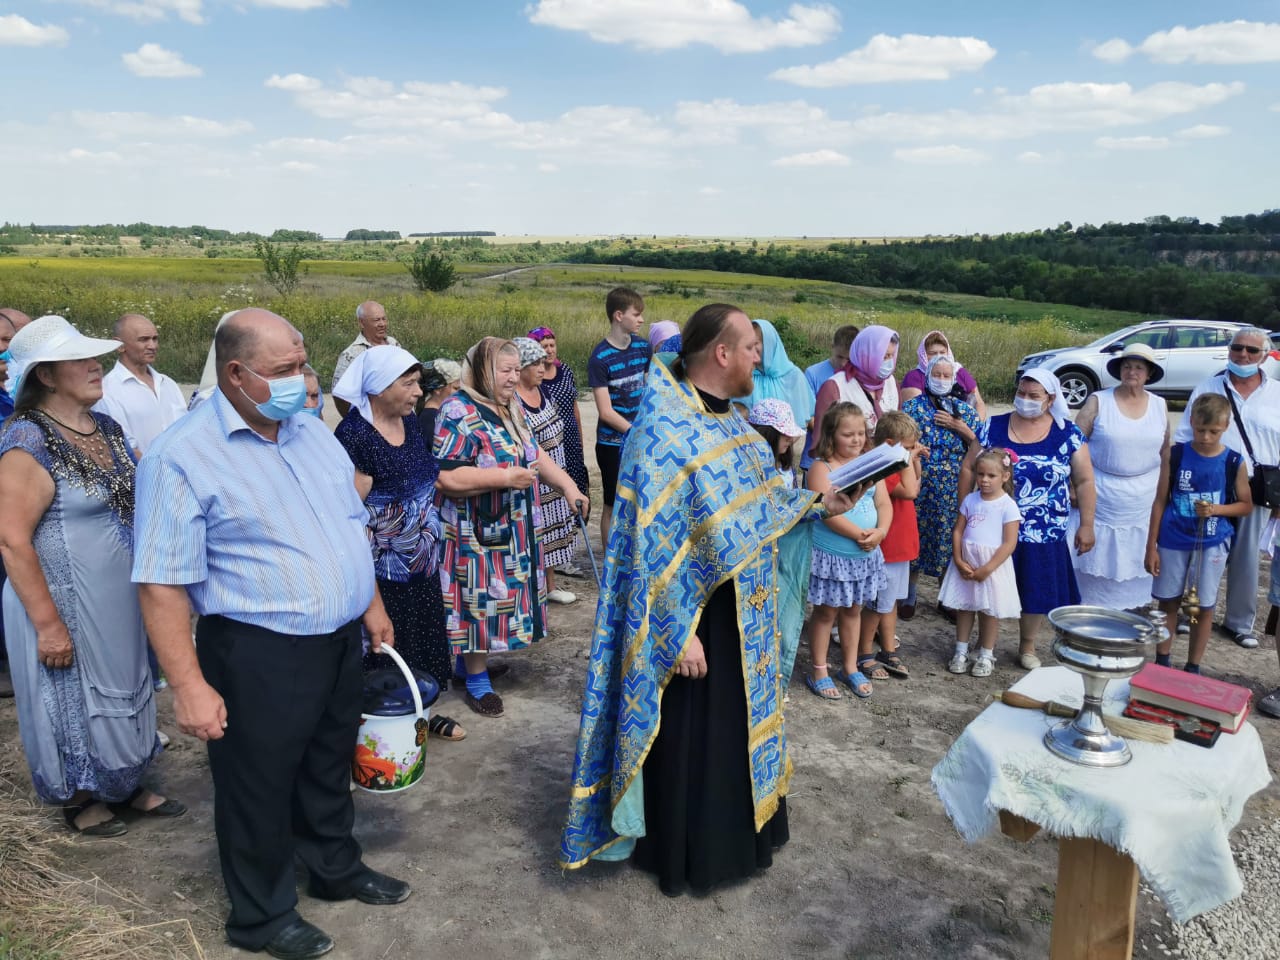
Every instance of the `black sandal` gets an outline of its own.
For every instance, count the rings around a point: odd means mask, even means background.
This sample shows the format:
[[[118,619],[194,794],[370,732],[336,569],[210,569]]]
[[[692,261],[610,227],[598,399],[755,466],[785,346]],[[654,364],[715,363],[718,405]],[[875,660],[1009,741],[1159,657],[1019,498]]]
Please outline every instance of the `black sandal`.
[[[142,816],[162,818],[171,818],[183,815],[187,810],[186,804],[172,798],[166,798],[163,802],[152,808],[146,809],[134,806],[133,803],[145,792],[145,788],[139,787],[121,804],[115,805],[126,809]]]
[[[437,714],[430,717],[428,721],[428,727],[429,733],[447,741],[460,741],[466,738],[466,732],[457,721],[446,716]]]
[[[78,827],[75,822],[76,818],[94,805],[100,803],[106,804],[102,801],[91,798],[78,804],[69,804],[62,807],[63,814],[67,824],[71,829],[83,836],[101,838],[108,838],[117,837],[127,833],[128,828],[125,823],[113,814],[111,819],[82,828]]]
[[[857,669],[865,675],[870,681],[884,681],[890,679],[890,676],[884,665],[874,656],[870,657],[860,658],[857,662]]]
[[[876,654],[876,659],[891,676],[903,679],[910,678],[909,670],[896,651],[888,652],[883,650]]]
[[[478,699],[468,692],[465,697],[466,704],[474,711],[483,716],[494,718],[503,716],[504,708],[502,699],[495,693],[490,690]]]

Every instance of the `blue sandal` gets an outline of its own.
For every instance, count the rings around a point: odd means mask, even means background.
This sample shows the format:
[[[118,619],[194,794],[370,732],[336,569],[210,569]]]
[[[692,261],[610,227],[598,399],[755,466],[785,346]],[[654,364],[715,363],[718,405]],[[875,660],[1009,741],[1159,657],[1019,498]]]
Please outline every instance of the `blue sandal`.
[[[836,672],[836,680],[846,684],[858,698],[863,699],[869,698],[873,692],[870,688],[864,693],[860,688],[864,685],[869,688],[873,686],[868,677],[859,669],[850,674],[842,670]]]
[[[824,676],[816,681],[811,674],[805,677],[805,683],[809,690],[822,699],[832,702],[843,699],[829,676]]]

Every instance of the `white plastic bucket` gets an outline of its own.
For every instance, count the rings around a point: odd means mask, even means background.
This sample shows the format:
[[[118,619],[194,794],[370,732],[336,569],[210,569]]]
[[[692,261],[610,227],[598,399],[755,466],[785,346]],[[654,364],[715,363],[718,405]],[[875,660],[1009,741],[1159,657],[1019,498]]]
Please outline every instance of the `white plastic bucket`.
[[[429,709],[423,705],[416,678],[399,654],[390,646],[383,646],[380,652],[391,657],[406,679],[413,701],[415,713],[396,716],[381,716],[362,714],[352,766],[353,780],[357,787],[372,793],[396,792],[409,788],[421,779],[425,768],[425,752],[428,729]]]

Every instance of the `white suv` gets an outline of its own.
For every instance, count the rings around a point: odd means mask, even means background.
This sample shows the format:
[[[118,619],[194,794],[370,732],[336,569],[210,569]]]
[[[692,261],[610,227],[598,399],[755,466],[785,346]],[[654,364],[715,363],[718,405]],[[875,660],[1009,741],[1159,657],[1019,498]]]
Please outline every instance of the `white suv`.
[[[1086,345],[1034,353],[1023,358],[1017,369],[1017,380],[1031,367],[1044,366],[1058,376],[1070,408],[1079,409],[1091,393],[1118,383],[1106,370],[1106,363],[1127,345],[1140,342],[1151,348],[1165,372],[1164,378],[1151,387],[1152,392],[1175,399],[1186,399],[1201,382],[1226,368],[1228,347],[1237,331],[1246,324],[1195,320],[1160,320],[1136,324],[1106,335]],[[1274,348],[1263,367],[1270,376],[1276,377],[1280,367]],[[1273,348],[1280,335],[1272,334]]]

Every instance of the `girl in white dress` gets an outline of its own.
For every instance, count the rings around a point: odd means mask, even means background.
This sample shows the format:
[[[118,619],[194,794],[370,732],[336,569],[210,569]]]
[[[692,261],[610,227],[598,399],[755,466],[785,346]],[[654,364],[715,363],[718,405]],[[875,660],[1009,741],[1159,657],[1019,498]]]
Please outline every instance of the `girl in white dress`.
[[[1019,618],[1021,606],[1011,558],[1016,545],[1021,514],[1011,495],[1013,455],[1003,448],[988,448],[978,455],[973,466],[976,489],[961,502],[953,534],[953,560],[946,572],[939,593],[939,602],[956,611],[957,643],[948,668],[951,673],[966,673],[969,669],[968,646],[976,612],[978,618],[980,650],[972,665],[973,677],[990,677],[995,664],[994,651],[1001,619]]]

